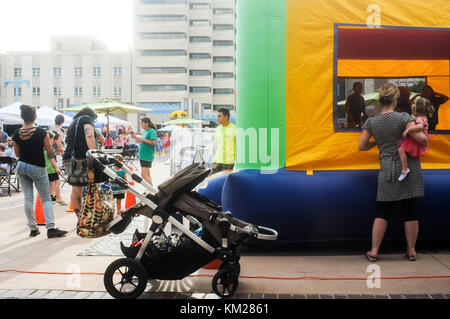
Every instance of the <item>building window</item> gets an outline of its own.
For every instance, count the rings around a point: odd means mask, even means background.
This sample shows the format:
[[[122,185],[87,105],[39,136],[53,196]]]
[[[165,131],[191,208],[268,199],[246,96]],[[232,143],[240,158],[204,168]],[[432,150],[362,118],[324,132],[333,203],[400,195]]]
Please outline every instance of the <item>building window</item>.
[[[114,95],[115,97],[119,97],[122,96],[122,87],[118,86],[115,86],[114,89]]]
[[[122,67],[114,67],[113,72],[115,77],[121,77],[122,75]]]
[[[82,68],[80,67],[75,67],[75,76],[77,77],[81,77],[82,75]]]
[[[142,56],[186,56],[187,54],[188,53],[184,50],[141,50]]]
[[[14,68],[14,77],[21,77],[22,75],[22,69],[20,68]]]
[[[57,97],[61,96],[61,87],[54,87],[53,90],[53,94],[56,98]]]
[[[156,73],[187,73],[187,69],[186,68],[178,67],[145,67],[140,69],[143,74]]]
[[[190,75],[193,76],[211,76],[211,71],[209,70],[190,70]]]
[[[212,105],[207,103],[202,103],[202,108],[205,109],[211,109]]]
[[[185,85],[141,85],[142,91],[185,91],[187,90],[187,86]]]
[[[211,37],[190,37],[190,41],[191,43],[194,42],[211,42]]]
[[[234,26],[231,24],[215,24],[213,27],[214,30],[234,30]]]
[[[234,89],[214,89],[214,94],[234,94]]]
[[[96,77],[97,77],[101,76],[101,68],[99,67],[94,67],[93,70],[93,76]]]
[[[214,111],[218,111],[219,109],[224,108],[231,110],[234,110],[235,109],[234,105],[214,105]]]
[[[59,67],[54,67],[53,69],[53,73],[54,77],[61,77],[62,75],[62,69]]]
[[[234,78],[234,74],[232,73],[214,73],[213,77],[216,78],[223,79],[227,79]]]
[[[185,33],[180,33],[182,32],[178,33],[142,33],[142,38],[145,39],[185,39],[187,38],[187,34]]]
[[[142,4],[186,4],[186,0],[141,0]]]
[[[205,53],[191,53],[190,55],[190,59],[211,59],[211,54]]]
[[[211,9],[211,5],[208,3],[194,3],[190,4],[190,9],[195,10],[200,10]]]
[[[213,61],[216,62],[222,63],[223,62],[234,62],[234,58],[233,57],[229,57],[225,56],[226,57],[214,57]]]
[[[211,25],[211,21],[209,20],[190,20],[190,25],[193,26],[209,26]]]
[[[33,68],[32,71],[32,76],[35,77],[40,77],[40,68]]]
[[[75,96],[81,96],[83,95],[82,88],[83,87],[75,87]]]
[[[187,17],[184,15],[153,15],[149,16],[141,16],[141,21],[144,22],[180,22],[187,21]]]
[[[209,93],[211,92],[211,88],[209,87],[190,87],[190,92],[193,93]]]
[[[40,88],[38,87],[33,87],[32,92],[33,92],[33,96],[40,96]]]
[[[216,40],[218,41],[214,41],[213,44],[215,46],[233,46],[234,44],[234,42],[233,41],[223,40]]]
[[[95,87],[93,87],[93,96],[97,96],[97,97],[101,95],[101,87],[97,86]]]
[[[19,95],[17,96],[22,96],[22,89],[23,88],[19,87],[17,92],[17,88],[15,86],[14,91],[14,96]],[[17,93],[18,91],[18,95]]]
[[[228,14],[232,14],[234,13],[233,9],[214,9],[214,14],[221,15]]]

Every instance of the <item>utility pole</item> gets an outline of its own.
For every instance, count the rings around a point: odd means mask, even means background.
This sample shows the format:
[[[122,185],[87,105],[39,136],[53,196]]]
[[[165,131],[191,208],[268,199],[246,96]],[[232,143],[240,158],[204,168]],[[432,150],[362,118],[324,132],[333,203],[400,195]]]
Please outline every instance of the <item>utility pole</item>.
[[[4,81],[4,86],[6,89],[9,84],[14,84],[15,88],[15,94],[16,102],[20,101],[19,100],[19,88],[21,88],[22,84],[26,84],[29,89],[30,87],[30,81],[28,80],[19,80],[17,77],[16,80],[12,81]]]

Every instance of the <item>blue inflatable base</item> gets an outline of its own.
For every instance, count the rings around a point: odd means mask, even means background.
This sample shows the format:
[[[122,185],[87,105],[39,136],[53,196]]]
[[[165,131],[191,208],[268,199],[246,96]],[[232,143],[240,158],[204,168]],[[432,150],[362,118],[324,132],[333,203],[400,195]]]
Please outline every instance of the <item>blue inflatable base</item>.
[[[260,171],[248,170],[240,171],[210,179],[207,188],[199,192],[223,206],[224,211],[230,211],[236,217],[245,221],[278,230],[280,242],[341,242],[370,241],[373,222],[375,215],[378,171],[318,171],[308,177],[305,172],[280,169],[276,174],[264,175]],[[420,226],[419,240],[436,241],[450,241],[450,170],[424,170],[426,196],[418,200],[418,206]],[[385,240],[404,240],[404,228],[399,211],[391,220]]]

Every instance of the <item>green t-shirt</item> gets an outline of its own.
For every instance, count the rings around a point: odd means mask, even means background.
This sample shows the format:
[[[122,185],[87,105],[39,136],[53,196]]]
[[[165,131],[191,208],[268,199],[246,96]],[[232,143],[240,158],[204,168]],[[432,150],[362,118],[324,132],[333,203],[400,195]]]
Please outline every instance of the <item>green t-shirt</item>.
[[[47,151],[44,151],[45,163],[45,165],[47,172],[48,175],[57,173],[55,168],[51,162],[49,157]]]
[[[144,142],[143,141],[140,145],[139,155],[139,159],[145,161],[152,162],[154,159],[155,150],[155,146],[154,145],[150,145]],[[151,128],[143,132],[142,137],[143,138],[147,140],[156,140],[157,138],[157,134],[155,130]]]

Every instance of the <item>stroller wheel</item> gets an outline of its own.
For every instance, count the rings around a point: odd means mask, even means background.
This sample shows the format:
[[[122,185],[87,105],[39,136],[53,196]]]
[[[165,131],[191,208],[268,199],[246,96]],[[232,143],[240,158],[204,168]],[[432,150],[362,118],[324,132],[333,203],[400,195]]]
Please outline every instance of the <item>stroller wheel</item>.
[[[222,269],[217,272],[213,279],[212,284],[213,290],[219,297],[224,298],[231,298],[237,290],[238,284],[238,274],[230,271],[226,269]]]
[[[117,299],[135,299],[143,293],[147,285],[147,276],[145,268],[139,263],[133,259],[129,258],[123,258],[115,261],[109,265],[104,274],[104,284],[106,289],[111,296]]]
[[[230,263],[224,262],[222,262],[219,267],[218,271],[225,270],[229,272],[234,276],[239,277],[241,269],[240,266],[239,262]]]

